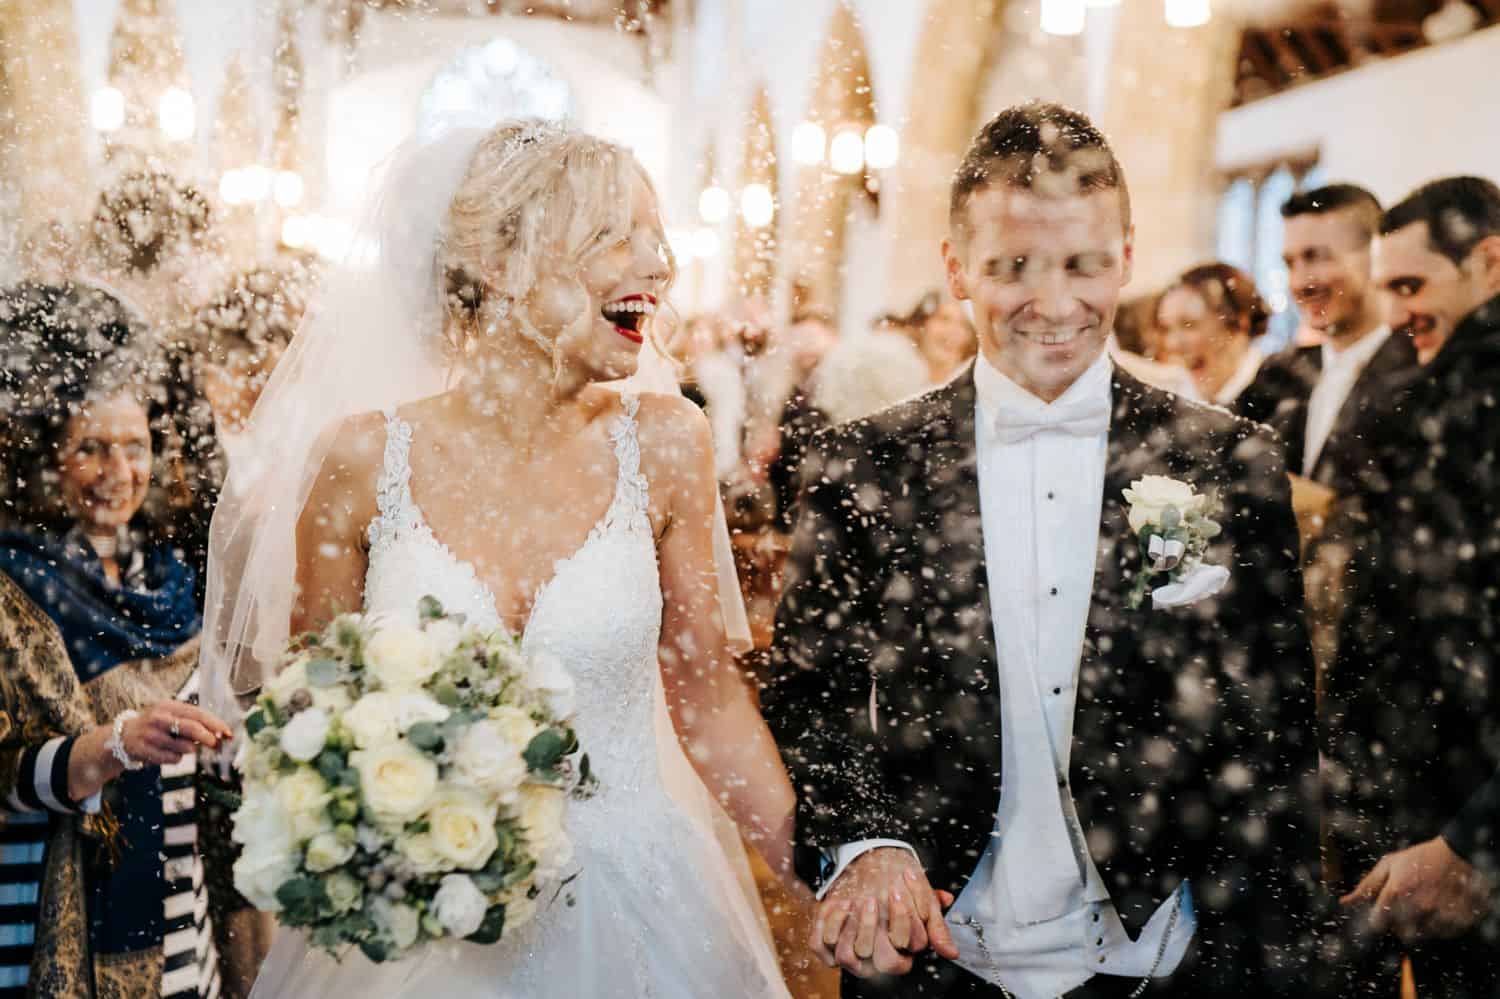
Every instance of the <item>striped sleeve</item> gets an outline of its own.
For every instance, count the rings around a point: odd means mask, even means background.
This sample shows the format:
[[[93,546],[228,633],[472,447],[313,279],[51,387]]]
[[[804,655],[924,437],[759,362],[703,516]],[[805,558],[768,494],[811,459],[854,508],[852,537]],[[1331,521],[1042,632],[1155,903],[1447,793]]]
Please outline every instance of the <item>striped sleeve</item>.
[[[69,761],[75,742],[75,737],[57,737],[39,745],[26,749],[21,758],[16,785],[4,801],[4,807],[15,812],[30,812],[91,813],[98,810],[100,795],[95,795],[81,802],[74,802],[68,794]]]

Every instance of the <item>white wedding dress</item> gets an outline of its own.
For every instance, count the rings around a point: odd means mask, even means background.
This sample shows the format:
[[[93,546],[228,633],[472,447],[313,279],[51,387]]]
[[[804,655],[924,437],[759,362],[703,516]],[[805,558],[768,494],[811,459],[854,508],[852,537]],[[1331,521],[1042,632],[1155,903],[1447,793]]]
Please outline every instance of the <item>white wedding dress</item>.
[[[713,835],[679,809],[664,784],[656,743],[657,657],[662,597],[632,397],[625,396],[611,432],[619,468],[615,494],[609,509],[576,553],[556,564],[553,579],[539,591],[522,638],[524,650],[550,652],[571,670],[579,691],[575,726],[601,784],[596,796],[570,803],[567,819],[578,877],[555,899],[546,891],[534,919],[490,946],[461,943],[434,946],[406,961],[376,966],[354,951],[340,961],[308,946],[303,934],[281,928],[253,996],[299,999],[441,997],[679,999],[787,996],[783,982],[766,980],[768,941],[747,942],[735,932],[724,894],[709,887],[723,883],[724,858]],[[425,594],[484,627],[502,627],[493,598],[470,564],[458,560],[428,526],[410,491],[411,425],[390,413],[376,519],[371,525],[365,596],[368,612],[409,612]]]

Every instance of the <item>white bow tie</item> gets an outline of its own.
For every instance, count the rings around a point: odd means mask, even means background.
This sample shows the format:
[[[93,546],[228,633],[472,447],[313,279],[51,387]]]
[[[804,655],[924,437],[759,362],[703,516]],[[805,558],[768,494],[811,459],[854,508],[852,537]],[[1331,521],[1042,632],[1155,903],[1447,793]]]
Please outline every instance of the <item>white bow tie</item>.
[[[1106,432],[1109,427],[1111,408],[1107,397],[1096,397],[1067,403],[1055,403],[1040,409],[1026,409],[1002,404],[997,408],[992,423],[996,441],[1003,444],[1019,443],[1041,433],[1055,432],[1078,436],[1088,436]]]

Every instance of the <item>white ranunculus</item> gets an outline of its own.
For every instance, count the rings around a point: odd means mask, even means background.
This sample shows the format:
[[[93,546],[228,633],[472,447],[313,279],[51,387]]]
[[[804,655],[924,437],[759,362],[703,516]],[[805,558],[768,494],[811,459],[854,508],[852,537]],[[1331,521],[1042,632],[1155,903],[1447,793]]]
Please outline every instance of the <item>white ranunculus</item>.
[[[279,743],[282,749],[289,757],[300,762],[308,762],[317,757],[325,745],[331,721],[327,712],[320,708],[312,707],[298,712],[281,730]]]
[[[234,886],[255,908],[267,912],[278,912],[281,907],[276,894],[281,885],[297,874],[297,863],[294,855],[289,852],[280,853],[267,849],[248,846],[233,865]]]
[[[401,837],[396,844],[397,850],[411,865],[418,875],[428,875],[453,870],[454,864],[450,860],[437,852],[430,835],[425,833]]]
[[[253,783],[248,785],[240,806],[234,815],[231,839],[242,846],[253,844],[270,852],[280,854],[290,854],[295,846],[291,829],[291,819],[275,790]]]
[[[360,774],[360,785],[364,803],[383,821],[405,822],[416,818],[425,810],[438,784],[438,768],[433,760],[405,742],[399,740],[350,754],[350,761]]]
[[[453,751],[454,776],[456,780],[473,786],[498,797],[502,801],[511,802],[528,773],[528,768],[521,754],[531,739],[526,734],[528,725],[532,736],[542,729],[523,713],[511,708],[520,718],[481,720],[468,726],[459,737]]]
[[[487,899],[469,876],[461,874],[451,874],[444,876],[432,903],[432,911],[448,933],[457,938],[467,937],[477,931],[483,922],[489,904]]]
[[[566,719],[571,717],[575,708],[575,685],[572,677],[557,657],[543,653],[533,656],[528,666],[527,679],[532,687],[542,694],[556,718]]]
[[[396,710],[398,728],[404,734],[415,725],[423,722],[442,723],[452,714],[450,710],[422,691],[408,691],[397,695]]]
[[[299,842],[310,840],[320,833],[331,830],[333,824],[326,809],[332,797],[326,783],[316,771],[306,768],[301,768],[277,781],[275,792],[289,820],[293,837]]]
[[[320,873],[332,870],[345,864],[354,854],[356,845],[352,842],[342,842],[332,831],[316,835],[307,845],[304,856],[304,862],[309,871]]]
[[[265,682],[264,690],[278,707],[284,707],[297,690],[310,688],[306,669],[309,657],[305,656],[299,657],[279,671]]]
[[[363,895],[362,884],[345,872],[336,872],[324,880],[324,887],[331,903],[337,913],[348,913],[358,909]]]
[[[435,673],[439,663],[433,644],[421,629],[410,624],[393,620],[385,622],[365,644],[364,659],[366,667],[385,689],[392,690],[410,690],[419,688]]]
[[[382,897],[375,900],[371,906],[376,923],[384,930],[398,949],[404,950],[414,944],[419,934],[420,916],[414,908]]]
[[[1193,488],[1185,482],[1165,476],[1149,475],[1135,481],[1123,494],[1130,506],[1128,518],[1132,530],[1138,532],[1148,524],[1160,524],[1163,513],[1169,507],[1174,507],[1185,517],[1190,513],[1202,513],[1206,507],[1207,498],[1194,492]]]
[[[496,806],[476,791],[459,787],[445,788],[434,796],[426,813],[433,849],[459,868],[475,870],[483,867],[498,846],[498,838],[495,830]]]

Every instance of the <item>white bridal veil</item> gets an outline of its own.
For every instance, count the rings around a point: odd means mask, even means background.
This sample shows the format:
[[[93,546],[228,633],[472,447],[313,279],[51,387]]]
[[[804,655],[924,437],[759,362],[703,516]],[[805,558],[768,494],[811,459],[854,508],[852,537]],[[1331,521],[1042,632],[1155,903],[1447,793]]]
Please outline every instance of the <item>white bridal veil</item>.
[[[345,258],[329,275],[300,332],[278,365],[251,418],[241,459],[232,464],[211,529],[202,658],[203,706],[234,724],[287,643],[295,586],[295,526],[337,427],[352,415],[394,408],[443,391],[457,376],[438,345],[444,316],[443,281],[436,255],[449,205],[486,130],[455,126],[431,138],[410,138],[387,161],[383,179]],[[725,859],[717,883],[703,888],[722,897],[732,925],[723,928],[748,942],[770,980],[781,981],[759,900],[737,832],[688,764],[673,731],[658,681],[658,746],[673,797],[719,846]],[[715,549],[725,630],[732,647],[747,648],[749,635],[721,511]],[[638,391],[678,392],[670,362],[649,349],[633,382]],[[400,973],[393,969],[369,980],[375,994],[399,994]]]

